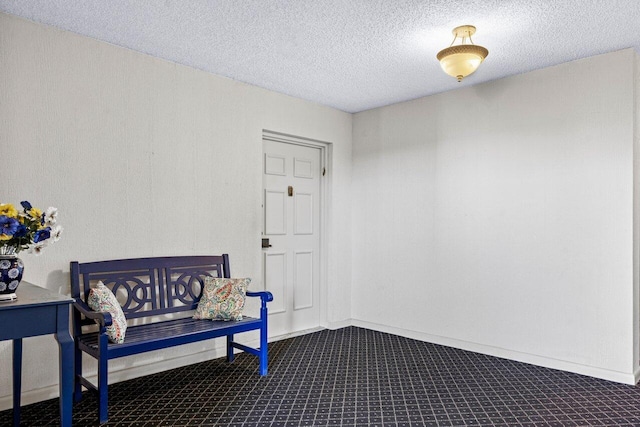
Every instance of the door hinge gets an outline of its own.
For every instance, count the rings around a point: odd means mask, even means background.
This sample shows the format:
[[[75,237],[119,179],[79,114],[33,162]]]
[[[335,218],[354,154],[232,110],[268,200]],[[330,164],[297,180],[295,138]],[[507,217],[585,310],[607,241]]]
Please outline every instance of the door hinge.
[[[323,167],[322,172],[322,176],[325,176],[326,174],[326,169],[327,168]]]

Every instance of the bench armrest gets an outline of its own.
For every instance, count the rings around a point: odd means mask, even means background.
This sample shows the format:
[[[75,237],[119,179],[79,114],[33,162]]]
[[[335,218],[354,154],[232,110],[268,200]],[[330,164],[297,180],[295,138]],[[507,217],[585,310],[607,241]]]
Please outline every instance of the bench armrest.
[[[266,324],[268,315],[267,310],[267,302],[273,301],[273,296],[271,292],[265,291],[259,291],[255,292],[247,291],[246,295],[250,297],[260,297],[261,299],[260,317],[263,323],[263,327],[261,329],[261,333],[265,334],[265,336],[260,339],[266,343],[266,328]],[[265,349],[266,345],[265,343]]]
[[[101,327],[112,326],[112,317],[110,313],[106,312],[98,312],[94,311],[83,301],[77,298],[74,303],[74,308],[77,310],[87,318],[95,320]]]
[[[273,296],[271,292],[265,291],[258,291],[256,292],[248,291],[247,290],[246,295],[252,297],[260,297],[262,301],[262,302],[266,303],[267,302],[273,301]]]

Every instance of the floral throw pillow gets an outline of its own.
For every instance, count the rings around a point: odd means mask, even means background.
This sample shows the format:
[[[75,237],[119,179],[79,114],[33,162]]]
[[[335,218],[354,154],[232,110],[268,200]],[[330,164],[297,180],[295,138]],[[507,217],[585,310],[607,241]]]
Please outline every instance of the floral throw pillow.
[[[87,303],[92,310],[98,312],[109,312],[112,317],[112,325],[106,327],[106,333],[110,341],[119,345],[124,342],[127,325],[125,316],[120,305],[112,291],[100,281],[90,291],[88,296]]]
[[[223,320],[223,321],[242,320],[242,311],[245,305],[246,291],[250,283],[251,279],[247,278],[241,278],[237,279],[206,277],[204,283],[204,287],[202,295],[193,318],[198,319]]]

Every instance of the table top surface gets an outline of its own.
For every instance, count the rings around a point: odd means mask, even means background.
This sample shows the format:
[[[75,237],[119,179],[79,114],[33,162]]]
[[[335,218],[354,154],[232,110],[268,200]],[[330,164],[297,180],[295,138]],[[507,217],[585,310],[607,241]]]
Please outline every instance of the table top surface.
[[[14,301],[0,302],[0,310],[20,309],[31,306],[54,305],[70,304],[74,302],[74,299],[66,295],[57,294],[48,289],[40,287],[29,282],[21,281],[19,286],[15,292],[18,298]]]

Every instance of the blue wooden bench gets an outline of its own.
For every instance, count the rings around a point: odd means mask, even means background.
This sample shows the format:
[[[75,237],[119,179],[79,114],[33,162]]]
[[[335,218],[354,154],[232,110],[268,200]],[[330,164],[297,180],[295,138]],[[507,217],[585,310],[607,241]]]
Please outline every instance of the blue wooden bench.
[[[261,298],[260,319],[243,316],[243,320],[230,322],[192,319],[192,315],[200,299],[206,276],[230,278],[229,256],[225,254],[220,256],[193,256],[128,259],[85,263],[71,262],[71,291],[75,301],[73,313],[73,329],[75,345],[75,377],[74,400],[80,400],[83,386],[98,393],[99,401],[98,415],[100,423],[108,421],[108,360],[209,339],[226,336],[227,359],[230,363],[234,358],[234,349],[239,349],[257,356],[259,360],[259,375],[267,375],[267,303],[273,299],[271,292],[247,292],[247,296]],[[117,295],[129,323],[123,344],[114,344],[109,342],[104,328],[112,323],[111,314],[92,311],[86,303],[91,286],[100,280]],[[98,360],[98,384],[94,385],[82,375],[82,355],[83,351]],[[260,348],[252,348],[234,341],[234,334],[253,330],[260,330]]]

